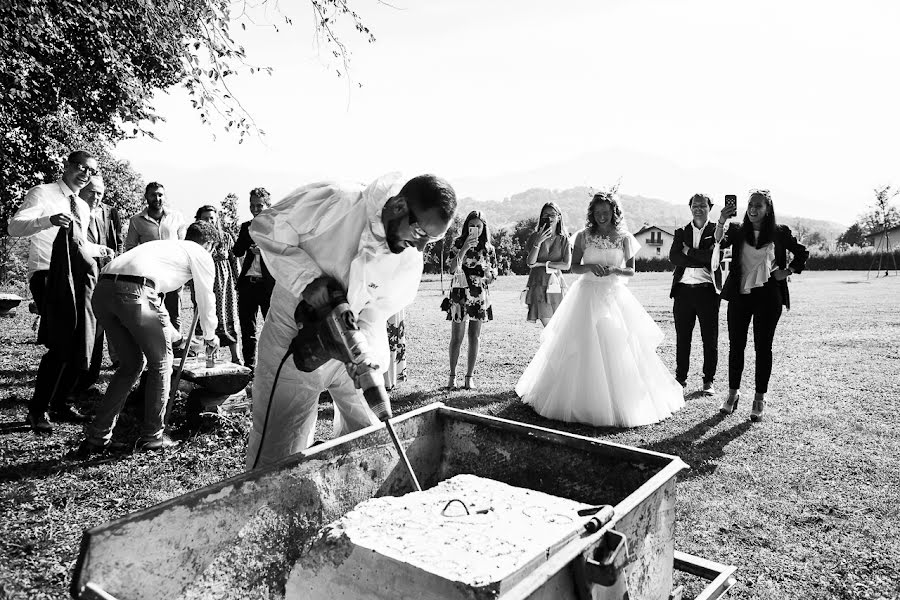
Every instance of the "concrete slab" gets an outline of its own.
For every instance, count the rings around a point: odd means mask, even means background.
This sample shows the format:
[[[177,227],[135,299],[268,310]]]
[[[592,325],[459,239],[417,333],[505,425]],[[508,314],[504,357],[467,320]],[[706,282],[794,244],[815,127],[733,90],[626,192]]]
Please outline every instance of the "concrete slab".
[[[327,599],[334,598],[374,599],[378,598],[463,599],[496,598],[553,554],[554,550],[582,532],[585,519],[575,513],[586,504],[472,475],[458,475],[422,492],[413,492],[404,496],[374,498],[361,503],[339,520],[326,527],[294,567],[286,583],[285,598]]]
[[[182,378],[215,393],[226,395],[237,393],[245,388],[249,382],[253,371],[248,367],[229,362],[217,362],[214,367],[207,368],[205,356],[186,358],[182,374]]]

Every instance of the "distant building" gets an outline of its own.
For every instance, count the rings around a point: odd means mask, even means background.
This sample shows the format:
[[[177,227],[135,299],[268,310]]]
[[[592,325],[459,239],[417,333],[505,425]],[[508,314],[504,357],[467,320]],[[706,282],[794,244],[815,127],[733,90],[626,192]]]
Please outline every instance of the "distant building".
[[[900,249],[900,225],[898,225],[887,229],[888,244],[891,250]],[[864,236],[868,244],[872,245],[877,251],[879,244],[883,238],[883,230]],[[883,247],[882,246],[881,251],[885,251],[888,249]]]
[[[641,258],[668,258],[669,253],[674,237],[674,228],[652,225],[644,225],[640,230],[634,233],[634,236],[641,245],[636,257]]]

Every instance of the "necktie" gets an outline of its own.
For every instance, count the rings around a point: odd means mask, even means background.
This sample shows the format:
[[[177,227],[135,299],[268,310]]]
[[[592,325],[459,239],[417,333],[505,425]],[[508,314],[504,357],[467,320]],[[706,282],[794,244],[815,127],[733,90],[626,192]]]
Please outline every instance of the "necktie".
[[[69,195],[70,205],[70,209],[72,214],[73,220],[73,225],[79,229],[73,232],[79,237],[82,229],[82,225],[79,210],[74,193]]]

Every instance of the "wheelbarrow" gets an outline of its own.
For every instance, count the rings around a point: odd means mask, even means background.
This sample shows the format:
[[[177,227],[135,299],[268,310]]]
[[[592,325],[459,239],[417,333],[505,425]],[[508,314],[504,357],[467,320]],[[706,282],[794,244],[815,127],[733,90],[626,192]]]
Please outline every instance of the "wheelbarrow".
[[[541,552],[503,580],[475,589],[452,584],[419,591],[404,590],[411,578],[382,576],[383,597],[440,598],[671,600],[682,598],[683,588],[673,585],[674,571],[684,571],[709,581],[695,600],[712,600],[723,595],[734,583],[735,568],[675,551],[675,476],[687,466],[677,457],[446,407],[439,403],[404,414],[392,420],[423,488],[428,489],[456,475],[469,474],[599,507],[596,515],[584,517],[565,539]],[[295,454],[269,467],[247,472],[85,531],[70,590],[74,599],[92,600],[301,598],[287,585],[322,528],[370,498],[402,495],[412,491],[409,477],[382,423]]]

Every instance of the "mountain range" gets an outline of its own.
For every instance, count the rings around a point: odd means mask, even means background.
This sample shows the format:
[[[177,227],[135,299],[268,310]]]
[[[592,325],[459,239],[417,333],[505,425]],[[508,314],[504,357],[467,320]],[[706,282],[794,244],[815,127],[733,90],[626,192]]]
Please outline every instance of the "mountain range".
[[[559,205],[563,212],[566,225],[570,234],[585,226],[587,207],[594,190],[588,187],[580,186],[562,190],[554,190],[542,188],[533,188],[501,200],[479,200],[469,197],[459,200],[459,214],[464,216],[473,210],[481,211],[492,229],[508,227],[521,220],[531,217],[537,218],[542,207],[547,202],[552,201]],[[622,208],[630,231],[635,232],[645,225],[654,225],[669,229],[687,224],[691,217],[686,202],[682,205],[637,195],[620,194]],[[819,232],[826,240],[833,241],[847,228],[839,223],[831,221],[783,215],[777,215],[779,223],[795,228],[801,227],[810,232]],[[717,219],[722,202],[717,202],[713,207],[709,218]]]

